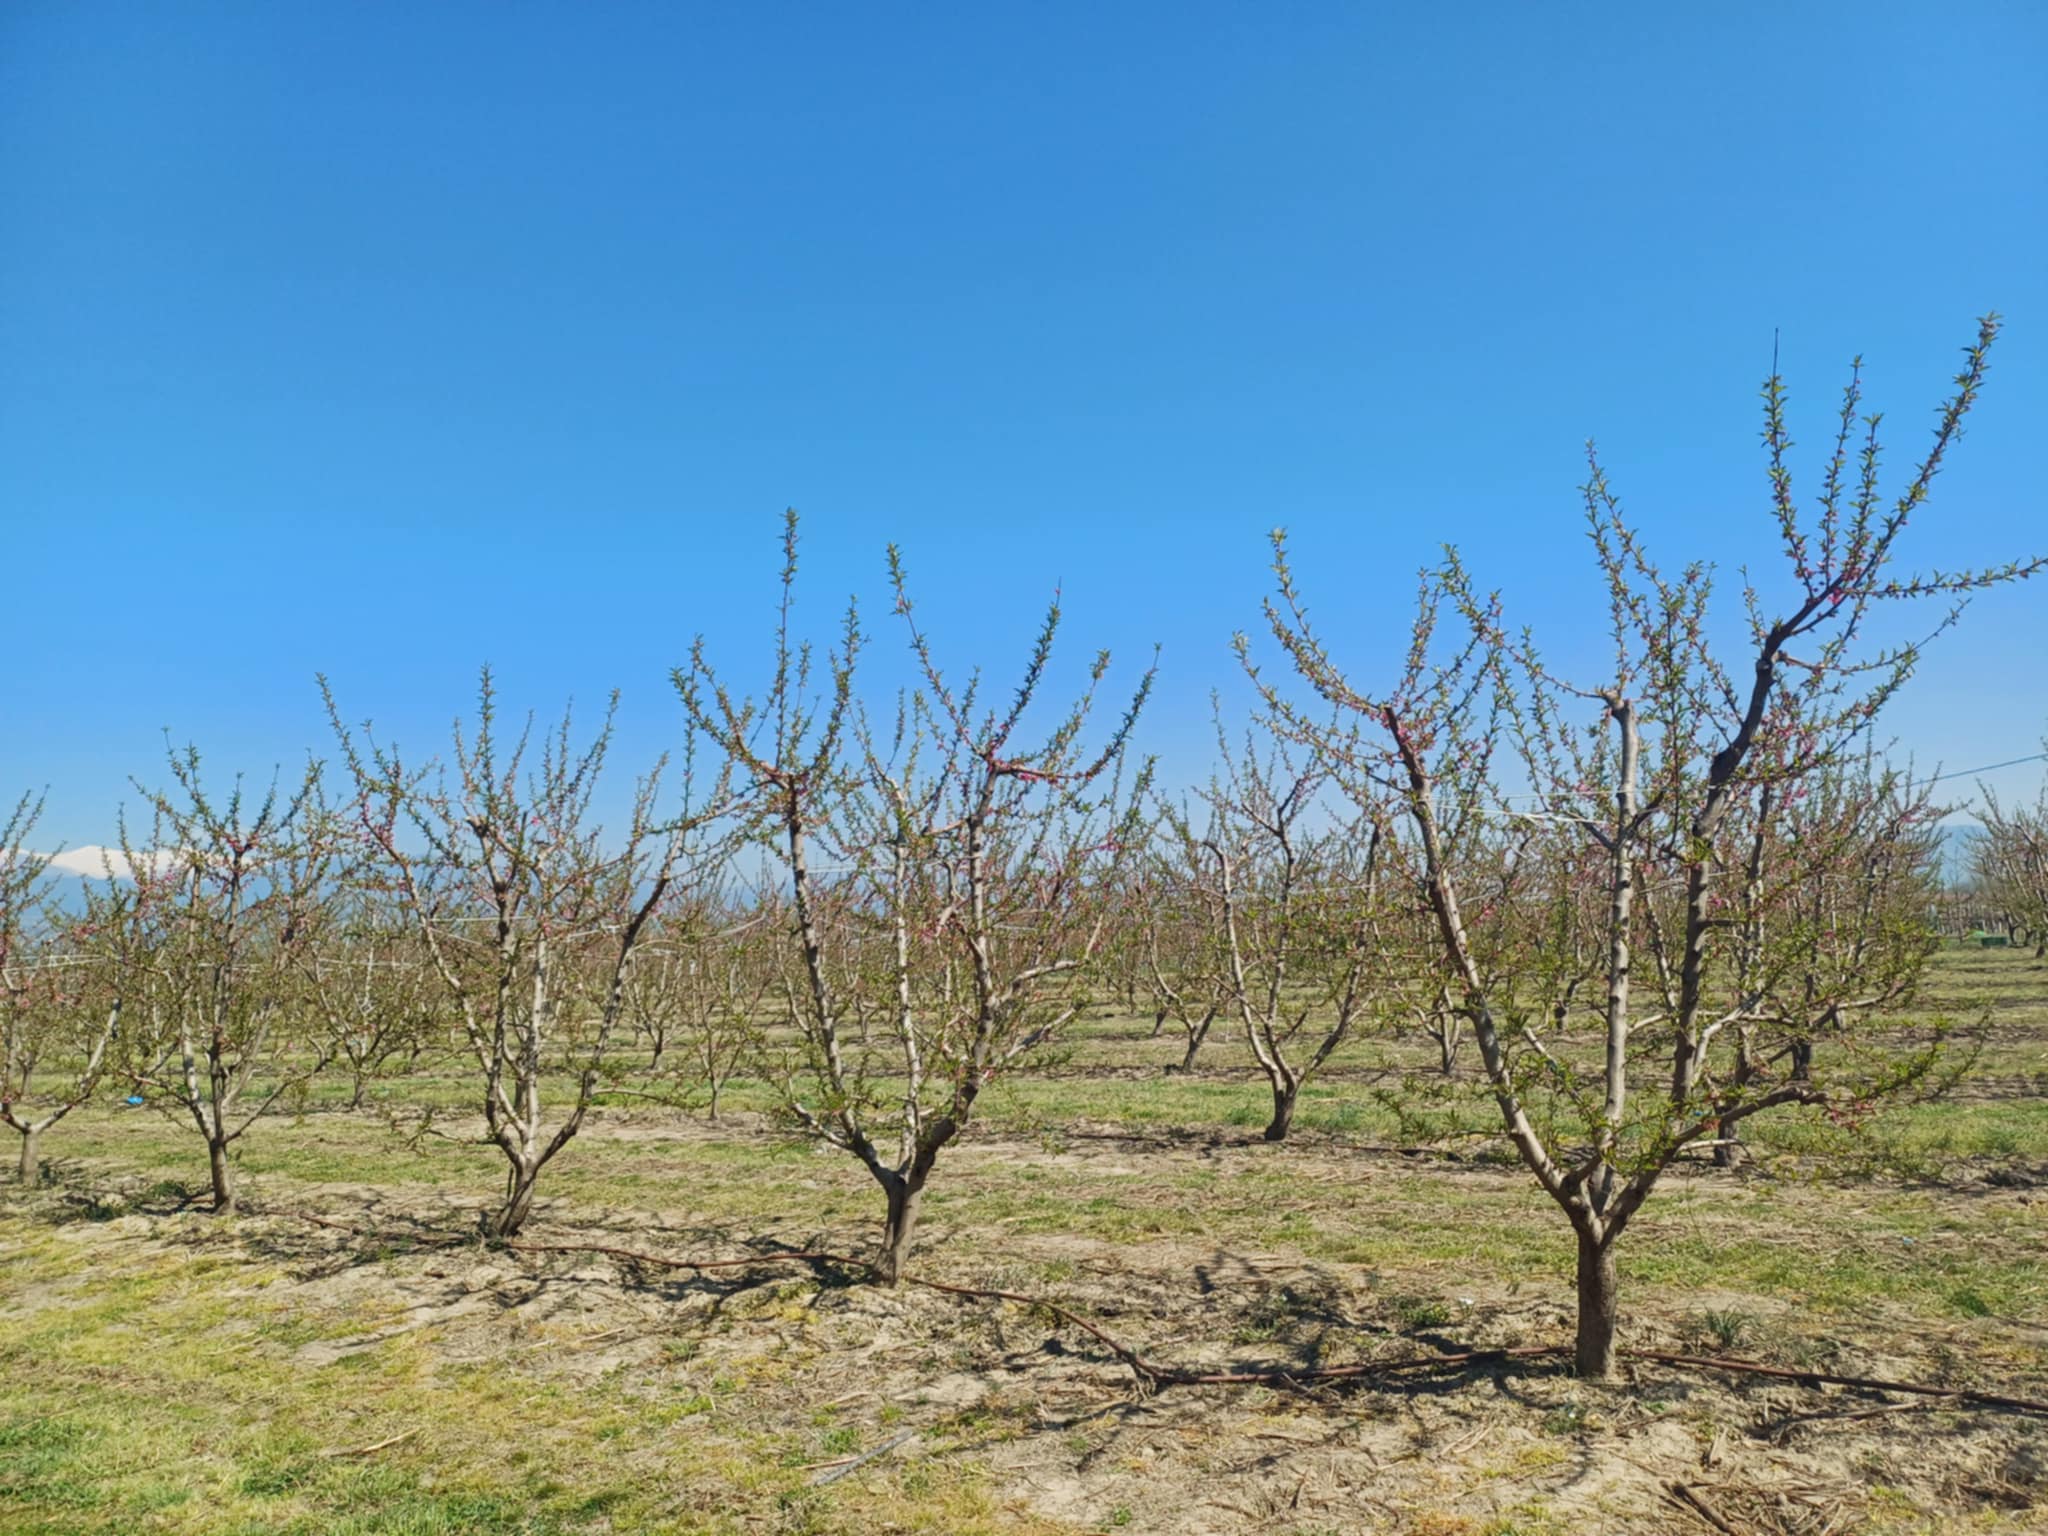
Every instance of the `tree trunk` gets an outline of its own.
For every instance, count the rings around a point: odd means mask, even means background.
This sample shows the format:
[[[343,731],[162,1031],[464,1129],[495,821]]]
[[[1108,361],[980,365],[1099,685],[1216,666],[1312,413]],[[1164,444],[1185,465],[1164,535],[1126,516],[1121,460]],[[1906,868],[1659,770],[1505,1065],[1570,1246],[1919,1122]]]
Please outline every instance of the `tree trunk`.
[[[1739,1167],[1744,1159],[1744,1149],[1741,1143],[1739,1128],[1725,1127],[1719,1131],[1713,1151],[1713,1162],[1716,1167],[1727,1169]]]
[[[876,1269],[878,1280],[885,1286],[895,1286],[904,1274],[917,1220],[923,1185],[923,1177],[892,1175],[886,1183],[887,1213],[882,1241],[877,1254]]]
[[[41,1165],[39,1146],[40,1130],[29,1129],[21,1132],[22,1140],[18,1170],[20,1184],[32,1186],[40,1181]]]
[[[530,1217],[539,1169],[537,1165],[530,1168],[515,1162],[508,1173],[507,1196],[503,1205],[483,1218],[484,1236],[495,1239],[509,1239],[517,1236]]]
[[[1615,1362],[1616,1298],[1616,1275],[1611,1249],[1582,1232],[1578,1236],[1577,1285],[1578,1310],[1575,1349],[1575,1371],[1581,1378],[1604,1380],[1612,1374]]]
[[[1264,1140],[1277,1143],[1284,1140],[1288,1134],[1295,1111],[1299,1092],[1299,1083],[1274,1085],[1274,1110],[1272,1118],[1264,1133]]]
[[[1458,1041],[1448,1030],[1436,1037],[1439,1046],[1441,1075],[1448,1078],[1454,1075]]]
[[[237,1196],[232,1167],[228,1158],[228,1148],[224,1142],[209,1141],[209,1160],[214,1212],[218,1214],[233,1214]]]
[[[1193,1072],[1199,1051],[1205,1042],[1212,1021],[1206,1018],[1199,1026],[1189,1032],[1187,1047],[1183,1059],[1178,1068],[1179,1072],[1184,1074]]]

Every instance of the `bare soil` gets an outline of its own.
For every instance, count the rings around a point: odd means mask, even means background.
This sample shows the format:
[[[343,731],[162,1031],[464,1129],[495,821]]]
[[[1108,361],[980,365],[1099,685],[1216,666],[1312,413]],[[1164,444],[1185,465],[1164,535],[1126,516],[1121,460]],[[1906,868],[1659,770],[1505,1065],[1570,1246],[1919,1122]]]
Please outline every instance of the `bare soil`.
[[[825,1416],[856,1431],[857,1448],[815,1467],[843,1502],[925,1458],[972,1458],[1019,1522],[1205,1536],[1239,1532],[1824,1532],[2048,1529],[2048,1419],[1916,1399],[1639,1363],[1610,1385],[1578,1381],[1556,1360],[1513,1361],[1403,1380],[1151,1389],[1097,1342],[1031,1307],[872,1286],[830,1266],[786,1264],[691,1273],[595,1254],[521,1254],[483,1246],[461,1201],[435,1189],[271,1185],[233,1223],[167,1208],[60,1227],[85,1270],[104,1246],[190,1247],[285,1267],[303,1317],[377,1317],[376,1327],[292,1345],[297,1365],[321,1373],[402,1334],[428,1339],[437,1369],[490,1367],[549,1383],[604,1379],[666,1399],[699,1386],[715,1403],[688,1432],[798,1431]],[[1442,1351],[1557,1343],[1567,1336],[1569,1295],[1559,1286],[1449,1270],[1429,1306],[1405,1302],[1396,1280],[1368,1268],[1173,1236],[1121,1242],[1032,1230],[984,1233],[971,1249],[935,1220],[922,1241],[920,1274],[961,1284],[1025,1289],[1085,1314],[1148,1358],[1185,1367],[1312,1366]],[[1627,1345],[1697,1352],[1699,1311],[1741,1309],[1756,1337],[1728,1351],[1848,1374],[1978,1386],[2048,1399],[2048,1329],[2038,1317],[1983,1317],[1937,1326],[1879,1303],[1817,1325],[1782,1300],[1694,1291],[1684,1314],[1628,1297]],[[797,1248],[861,1252],[866,1231],[733,1231],[688,1209],[579,1209],[545,1201],[528,1241],[622,1247],[677,1259],[725,1259]],[[946,1177],[1033,1162],[1092,1177],[1166,1176],[1195,1165],[1227,1169],[1260,1152],[1232,1136],[1089,1134],[1081,1128],[1056,1148],[985,1135],[959,1148]],[[1285,1155],[1306,1209],[1319,1208],[1318,1190],[1396,1179],[1416,1161],[1304,1138]],[[1450,1220],[1529,1193],[1517,1171],[1446,1157],[1432,1167],[1474,1197],[1446,1210]],[[589,1139],[688,1144],[736,1135],[674,1115],[595,1124]],[[2048,1194],[2008,1167],[1968,1195],[2007,1208],[2018,1232],[2041,1232]],[[1744,1182],[1700,1177],[1688,1221],[1741,1223]],[[10,1313],[65,1305],[61,1288],[7,1297]],[[1840,1191],[1816,1185],[1798,1199],[1836,1201]]]

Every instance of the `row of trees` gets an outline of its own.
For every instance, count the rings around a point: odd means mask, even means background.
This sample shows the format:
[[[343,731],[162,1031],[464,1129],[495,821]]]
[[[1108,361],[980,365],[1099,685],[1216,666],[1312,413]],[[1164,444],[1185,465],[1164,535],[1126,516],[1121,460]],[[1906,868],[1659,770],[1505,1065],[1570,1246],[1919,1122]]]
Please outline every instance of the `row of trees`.
[[[1978,813],[1982,826],[1970,845],[1968,906],[1975,922],[1994,922],[2015,942],[2033,945],[2037,956],[2048,956],[2048,785],[2031,805],[2005,802],[1988,787],[1982,792]]]
[[[0,832],[1,1117],[21,1135],[24,1178],[54,1122],[109,1084],[191,1127],[207,1149],[216,1209],[235,1206],[233,1144],[327,1070],[346,1071],[356,1104],[370,1081],[430,1057],[470,1080],[473,1132],[503,1156],[506,1182],[484,1229],[509,1238],[529,1220],[540,1179],[606,1092],[699,1092],[713,1112],[735,1073],[769,1084],[790,1127],[857,1160],[882,1197],[877,1274],[892,1283],[910,1260],[923,1192],[993,1080],[1028,1067],[1086,1009],[1119,1005],[1179,1026],[1190,1070],[1218,1026],[1243,1041],[1273,1095],[1268,1139],[1286,1137],[1303,1088],[1350,1039],[1417,1032],[1446,1080],[1475,1082],[1578,1246],[1578,1369],[1604,1376],[1614,1361],[1616,1243],[1674,1161],[1695,1149],[1735,1162],[1746,1121],[1789,1105],[1848,1113],[1938,1084],[1948,1024],[1902,1017],[1927,959],[1940,858],[1931,791],[1876,753],[1872,726],[1921,653],[1867,638],[1880,609],[1935,599],[1949,623],[1967,595],[2038,567],[1902,576],[1896,553],[1979,392],[1996,321],[1986,320],[1905,488],[1880,495],[1878,433],[1851,378],[1816,498],[1794,501],[1780,381],[1764,389],[1770,498],[1786,581],[1740,591],[1746,622],[1725,634],[1710,618],[1711,570],[1659,570],[1592,459],[1583,495],[1613,660],[1591,683],[1563,678],[1451,553],[1422,579],[1408,653],[1375,682],[1341,661],[1318,627],[1278,534],[1264,644],[1238,637],[1256,711],[1219,729],[1216,773],[1199,791],[1167,795],[1130,748],[1153,674],[1109,697],[1106,653],[1068,696],[1055,697],[1056,599],[1011,689],[943,664],[890,549],[891,615],[915,664],[915,684],[885,702],[860,689],[867,628],[851,606],[829,646],[807,642],[796,623],[797,523],[786,522],[775,637],[748,692],[699,643],[675,676],[682,748],[636,783],[624,827],[597,823],[613,725],[508,728],[487,671],[475,713],[438,760],[417,763],[349,717],[323,681],[337,759],[262,792],[210,789],[193,752],[172,755],[168,782],[77,911],[49,905],[27,800]],[[1984,859],[2015,890],[2040,874],[2040,823],[1991,805]]]

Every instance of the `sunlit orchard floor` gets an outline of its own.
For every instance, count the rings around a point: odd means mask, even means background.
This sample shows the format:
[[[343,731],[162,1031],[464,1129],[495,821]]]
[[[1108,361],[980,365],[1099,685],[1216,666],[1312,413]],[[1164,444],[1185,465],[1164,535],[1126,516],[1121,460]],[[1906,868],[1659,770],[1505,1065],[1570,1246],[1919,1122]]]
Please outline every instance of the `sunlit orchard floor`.
[[[430,1137],[408,1146],[378,1113],[321,1107],[259,1125],[242,1147],[247,1212],[223,1222],[188,1203],[205,1185],[197,1139],[147,1110],[80,1114],[50,1137],[48,1182],[0,1206],[0,1531],[217,1532],[978,1531],[1571,1532],[1712,1529],[1664,1496],[1683,1481],[1740,1531],[2048,1529],[2048,1422],[1934,1404],[1872,1414],[1884,1399],[1641,1365],[1598,1387],[1544,1362],[1392,1386],[1136,1390],[1131,1374],[1086,1338],[1022,1307],[862,1286],[804,1266],[687,1275],[592,1256],[494,1252],[471,1235],[498,1176],[490,1151]],[[1570,1249],[1564,1228],[1467,1107],[1434,1110],[1432,1151],[1375,1097],[1386,1049],[1361,1041],[1306,1100],[1294,1141],[1259,1140],[1268,1105],[1237,1037],[1219,1032],[1196,1076],[1163,1075],[1179,1044],[1142,1020],[1103,1019],[1085,1029],[1055,1073],[998,1086],[985,1122],[940,1165],[919,1250],[921,1274],[1058,1298],[1165,1363],[1331,1363],[1431,1349],[1558,1342],[1566,1335]],[[1899,1112],[1853,1145],[1825,1122],[1782,1122],[1741,1174],[1689,1168],[1662,1190],[1623,1243],[1624,1342],[2048,1397],[2048,967],[2010,950],[1945,953],[1927,1007],[1992,1018],[1975,1074],[1952,1099]],[[859,1251],[871,1242],[880,1200],[852,1161],[776,1137],[757,1086],[737,1084],[725,1121],[619,1098],[549,1171],[530,1237],[703,1259],[781,1246]],[[462,1097],[453,1075],[389,1087],[397,1113]]]

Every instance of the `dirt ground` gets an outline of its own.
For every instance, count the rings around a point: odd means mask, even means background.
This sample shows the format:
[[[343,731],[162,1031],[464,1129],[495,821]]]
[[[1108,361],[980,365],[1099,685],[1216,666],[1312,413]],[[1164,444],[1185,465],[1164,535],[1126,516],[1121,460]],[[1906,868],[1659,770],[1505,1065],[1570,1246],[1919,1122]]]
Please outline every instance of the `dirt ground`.
[[[548,1388],[590,1383],[668,1403],[698,1392],[708,1406],[652,1433],[796,1442],[830,1424],[830,1451],[789,1469],[791,1481],[851,1512],[869,1491],[915,1485],[919,1464],[967,1461],[1016,1529],[1124,1530],[1206,1536],[1248,1531],[1474,1533],[1713,1531],[1759,1533],[2048,1529],[2048,1417],[1740,1375],[1632,1363],[1613,1385],[1579,1382],[1555,1359],[1516,1360],[1396,1380],[1153,1389],[1087,1334],[1029,1306],[863,1284],[829,1265],[791,1263],[691,1273],[594,1253],[506,1252],[481,1245],[460,1199],[436,1190],[271,1180],[230,1224],[138,1193],[124,1214],[56,1225],[82,1276],[122,1254],[203,1248],[232,1287],[238,1264],[283,1270],[293,1313],[313,1326],[304,1342],[245,1341],[314,1378],[401,1338],[421,1348],[436,1373],[485,1368]],[[1337,1364],[1447,1350],[1555,1344],[1568,1336],[1568,1290],[1451,1265],[1422,1300],[1378,1268],[1171,1234],[1126,1240],[1034,1230],[1024,1221],[970,1249],[936,1218],[923,1234],[924,1276],[1053,1297],[1151,1360],[1186,1369]],[[1628,1346],[1699,1351],[1699,1316],[1743,1309],[1738,1354],[1825,1371],[2048,1397],[2048,1328],[2036,1317],[1973,1317],[1939,1325],[1878,1303],[1816,1321],[1785,1300],[1694,1291],[1681,1312],[1651,1290],[1628,1301]],[[545,1202],[527,1243],[606,1246],[699,1261],[820,1247],[860,1252],[863,1231],[733,1230],[676,1205],[590,1207]],[[1221,1170],[1261,1154],[1238,1136],[1078,1135],[1058,1147],[983,1135],[960,1148],[947,1176],[1110,1178]],[[1285,1165],[1314,1222],[1319,1190],[1413,1182],[1414,1162],[1305,1138]],[[1468,1222],[1529,1196],[1517,1171],[1463,1159],[1423,1170],[1459,1188],[1445,1219]],[[2007,1170],[1966,1195],[2025,1241],[2048,1226],[2048,1191]],[[591,1142],[659,1144],[677,1155],[733,1136],[680,1115],[597,1123]],[[1740,1226],[1748,1197],[1740,1179],[1695,1179],[1691,1220]],[[7,1296],[0,1314],[16,1318],[68,1304],[62,1282]],[[36,1198],[57,1208],[87,1198],[63,1182]],[[1819,1184],[1791,1195],[1793,1206],[1841,1198]]]

